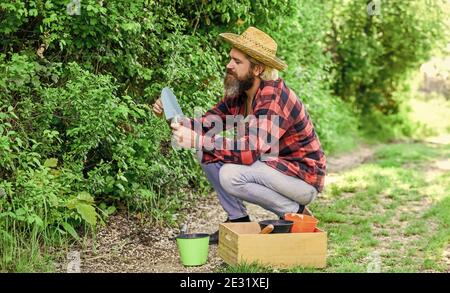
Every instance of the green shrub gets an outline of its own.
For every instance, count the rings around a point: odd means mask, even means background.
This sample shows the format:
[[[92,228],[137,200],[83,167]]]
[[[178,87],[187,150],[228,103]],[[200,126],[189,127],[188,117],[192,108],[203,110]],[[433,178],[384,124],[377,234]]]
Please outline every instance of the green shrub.
[[[338,96],[352,104],[356,112],[360,114],[363,128],[369,128],[375,131],[374,124],[379,125],[378,133],[386,138],[388,133],[394,135],[391,128],[398,127],[393,131],[403,135],[409,135],[407,116],[399,112],[404,110],[403,104],[409,95],[403,94],[405,82],[413,70],[417,70],[419,65],[428,59],[433,48],[445,45],[448,28],[445,21],[448,16],[448,4],[442,1],[429,1],[425,0],[405,2],[400,0],[392,1],[356,1],[334,0],[332,4],[332,24],[329,44],[333,57],[336,79],[334,83],[334,91]],[[377,8],[372,6],[371,14],[368,13],[368,5],[376,4]]]

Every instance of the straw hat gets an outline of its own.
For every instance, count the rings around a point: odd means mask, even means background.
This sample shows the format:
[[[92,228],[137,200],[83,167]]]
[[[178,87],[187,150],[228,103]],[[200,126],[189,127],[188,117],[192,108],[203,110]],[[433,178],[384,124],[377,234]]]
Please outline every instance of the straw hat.
[[[276,56],[277,46],[276,42],[268,35],[262,31],[254,27],[250,27],[240,35],[235,34],[231,33],[221,33],[220,36],[228,42],[232,44],[232,46],[238,49],[264,64],[279,70],[281,71],[287,68],[287,64]]]

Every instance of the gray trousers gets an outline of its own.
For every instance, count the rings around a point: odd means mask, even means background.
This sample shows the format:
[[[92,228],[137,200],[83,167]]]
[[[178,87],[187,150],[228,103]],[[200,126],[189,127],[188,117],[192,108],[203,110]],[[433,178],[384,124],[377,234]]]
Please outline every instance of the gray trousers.
[[[274,213],[278,216],[282,216],[286,213],[294,213],[298,211],[300,204],[305,206],[313,201],[319,192],[311,185],[298,178],[292,176],[286,175],[258,160],[251,165],[225,164],[221,162],[206,164],[201,164],[207,178],[212,185],[218,196],[221,205],[228,215],[229,219],[231,220],[246,216],[247,212],[243,200],[260,206]],[[197,152],[197,159],[201,158],[201,152]]]

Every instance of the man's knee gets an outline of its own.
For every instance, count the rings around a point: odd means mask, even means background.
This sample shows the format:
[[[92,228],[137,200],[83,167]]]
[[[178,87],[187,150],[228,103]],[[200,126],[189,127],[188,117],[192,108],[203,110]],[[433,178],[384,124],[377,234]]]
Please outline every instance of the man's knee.
[[[229,193],[235,195],[237,191],[242,184],[241,183],[240,165],[234,164],[224,164],[221,168],[219,173],[219,177],[220,183],[224,190],[225,190]]]

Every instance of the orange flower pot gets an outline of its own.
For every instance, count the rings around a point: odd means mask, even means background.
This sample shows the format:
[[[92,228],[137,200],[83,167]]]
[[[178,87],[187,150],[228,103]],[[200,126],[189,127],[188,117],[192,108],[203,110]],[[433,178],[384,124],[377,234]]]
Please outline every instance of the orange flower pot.
[[[311,216],[300,214],[292,213],[288,213],[284,215],[284,219],[289,221],[293,221],[294,223],[291,229],[291,233],[313,232],[315,231],[318,221],[317,219]]]

